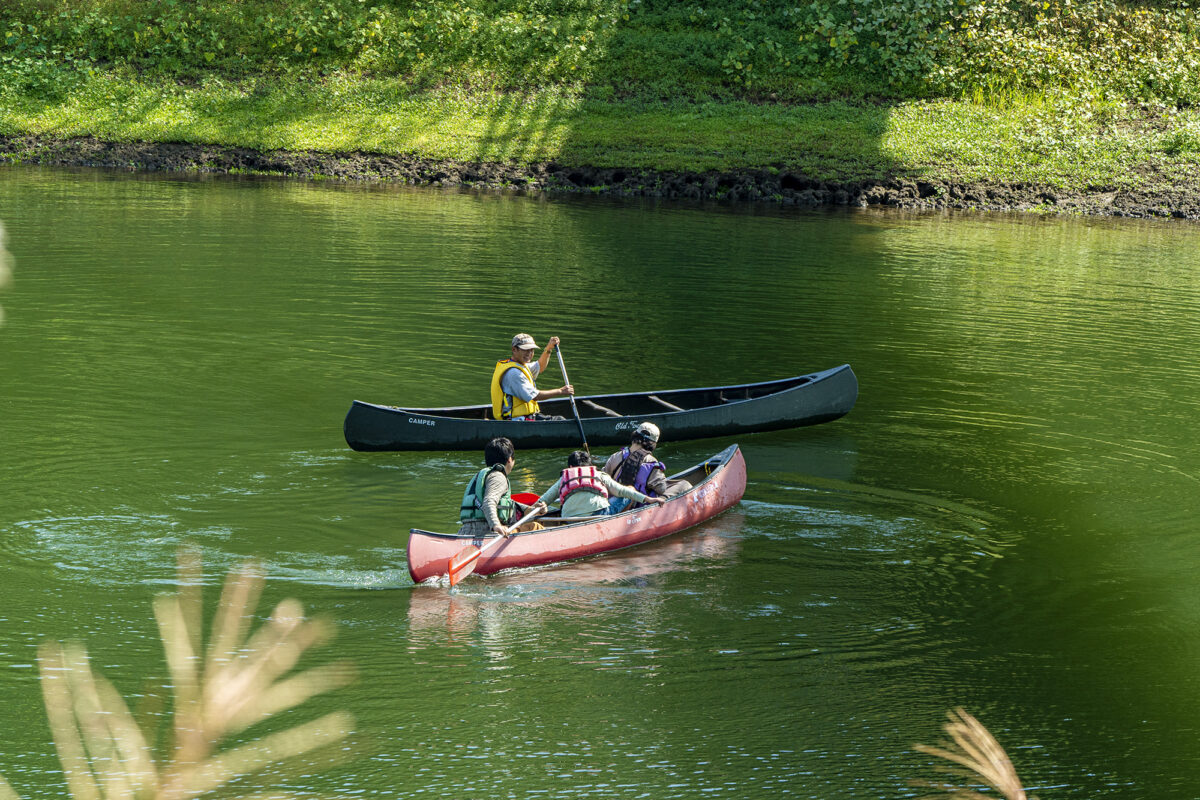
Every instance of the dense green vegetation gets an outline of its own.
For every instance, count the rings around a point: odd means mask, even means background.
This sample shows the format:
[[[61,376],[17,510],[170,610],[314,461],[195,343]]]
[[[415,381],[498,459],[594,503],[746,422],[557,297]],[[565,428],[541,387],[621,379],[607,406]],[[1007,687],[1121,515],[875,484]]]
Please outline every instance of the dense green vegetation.
[[[7,0],[0,12],[0,132],[202,141],[252,146],[404,150],[432,157],[516,159],[546,158],[707,169],[753,164],[801,164],[845,176],[905,166],[1020,179],[1078,172],[1079,182],[1122,173],[1130,158],[1182,159],[1190,166],[1200,149],[1200,22],[1190,0],[1135,3],[1115,0],[812,0],[794,3],[754,0],[33,0]],[[850,117],[839,139],[819,135],[827,117]],[[797,105],[835,104],[818,112],[796,111]]]
[[[792,3],[743,0],[314,0],[9,0],[1,14],[4,66],[10,76],[44,63],[81,69],[118,65],[170,77],[196,77],[215,70],[228,76],[275,72],[350,72],[399,77],[415,88],[449,82],[507,89],[554,85],[576,86],[600,95],[640,93],[726,97],[771,95],[792,100],[838,96],[968,96],[974,93],[1068,90],[1143,101],[1191,104],[1200,99],[1200,24],[1189,0],[1135,3],[1112,0],[1011,0],[985,3],[962,0],[816,0]]]

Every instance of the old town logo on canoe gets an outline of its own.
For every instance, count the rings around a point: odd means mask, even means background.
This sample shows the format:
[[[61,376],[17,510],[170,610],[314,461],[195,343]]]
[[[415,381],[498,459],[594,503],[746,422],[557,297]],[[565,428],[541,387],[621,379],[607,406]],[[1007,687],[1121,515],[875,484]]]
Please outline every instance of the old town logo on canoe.
[[[422,425],[435,426],[436,424],[434,420],[427,419],[415,418],[410,417],[407,421],[411,424],[418,424]]]

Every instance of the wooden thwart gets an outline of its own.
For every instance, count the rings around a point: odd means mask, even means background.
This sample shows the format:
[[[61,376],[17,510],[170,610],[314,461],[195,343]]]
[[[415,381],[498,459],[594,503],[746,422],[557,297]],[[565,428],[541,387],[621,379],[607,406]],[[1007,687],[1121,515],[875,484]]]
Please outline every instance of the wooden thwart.
[[[581,403],[586,406],[594,410],[602,412],[608,416],[613,417],[618,417],[622,416],[621,414],[601,405],[587,399],[581,399]]]
[[[653,394],[647,394],[647,398],[673,411],[685,411],[685,409],[664,400]]]

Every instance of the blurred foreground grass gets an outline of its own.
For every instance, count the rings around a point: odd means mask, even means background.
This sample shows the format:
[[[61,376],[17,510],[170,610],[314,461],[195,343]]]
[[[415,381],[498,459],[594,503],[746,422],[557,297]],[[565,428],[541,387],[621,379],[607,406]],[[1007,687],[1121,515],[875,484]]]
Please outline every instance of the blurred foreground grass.
[[[336,712],[229,747],[222,745],[250,728],[297,707],[310,698],[347,683],[353,674],[348,663],[338,662],[293,673],[301,656],[333,634],[330,623],[305,618],[301,604],[291,598],[278,603],[267,622],[252,632],[250,626],[263,584],[261,569],[251,561],[229,572],[206,648],[202,640],[201,572],[199,554],[185,550],[179,557],[179,593],[157,597],[153,605],[170,672],[174,700],[169,744],[164,755],[156,754],[157,731],[143,730],[111,683],[93,670],[83,644],[48,642],[39,649],[39,670],[47,714],[70,795],[76,800],[184,800],[213,792],[233,781],[299,757],[341,748],[354,723],[348,713]],[[0,800],[16,800],[16,792],[0,777]],[[284,798],[290,794],[273,792],[271,797]]]

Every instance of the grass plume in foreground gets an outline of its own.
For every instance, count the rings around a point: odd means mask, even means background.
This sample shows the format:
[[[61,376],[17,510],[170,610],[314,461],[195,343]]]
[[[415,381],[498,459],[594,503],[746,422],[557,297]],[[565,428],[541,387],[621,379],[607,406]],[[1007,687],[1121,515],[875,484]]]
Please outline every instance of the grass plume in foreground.
[[[174,691],[173,728],[168,754],[155,758],[153,733],[142,729],[113,685],[93,670],[82,644],[49,642],[39,649],[40,678],[50,725],[70,793],[74,800],[188,800],[218,789],[238,778],[254,774],[280,762],[343,743],[354,722],[345,712],[332,712],[315,720],[227,748],[221,744],[253,726],[349,681],[352,671],[346,662],[336,662],[291,674],[304,652],[330,638],[332,626],[327,622],[305,618],[300,602],[288,598],[278,604],[267,621],[251,633],[251,620],[264,583],[261,568],[250,561],[228,573],[206,650],[202,641],[201,567],[198,553],[186,551],[179,556],[179,593],[156,597],[154,607]],[[0,800],[17,800],[16,792],[0,777]]]
[[[951,761],[961,767],[943,767],[941,771],[970,782],[982,782],[1008,800],[1028,800],[1022,784],[1008,755],[987,729],[974,717],[963,709],[959,708],[948,713],[949,722],[943,727],[954,741],[939,748],[918,744],[913,747],[918,751]],[[989,795],[943,782],[913,781],[914,785],[945,792],[951,800],[989,800]]]

